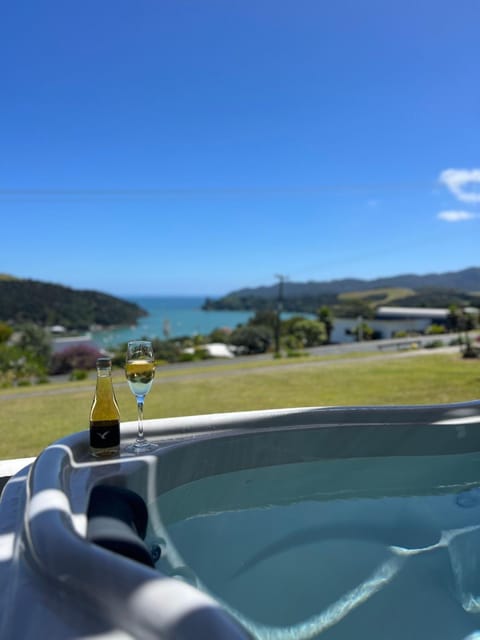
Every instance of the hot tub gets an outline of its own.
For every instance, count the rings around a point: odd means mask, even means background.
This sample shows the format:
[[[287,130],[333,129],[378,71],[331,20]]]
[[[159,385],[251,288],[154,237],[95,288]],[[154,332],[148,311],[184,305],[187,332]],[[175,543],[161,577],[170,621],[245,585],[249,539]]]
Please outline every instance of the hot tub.
[[[5,487],[0,506],[0,638],[38,638],[39,627],[46,638],[258,638],[265,639],[436,638],[472,640],[480,637],[480,402],[442,406],[322,408],[224,414],[147,421],[147,434],[162,445],[157,455],[134,457],[123,455],[111,461],[93,461],[88,454],[88,432],[76,433],[46,448],[33,464],[12,478]],[[142,543],[152,557],[152,567],[94,544],[87,537],[87,511],[93,488],[100,486],[125,488],[139,496],[148,508],[148,525]],[[135,423],[122,424],[122,442],[134,439]]]

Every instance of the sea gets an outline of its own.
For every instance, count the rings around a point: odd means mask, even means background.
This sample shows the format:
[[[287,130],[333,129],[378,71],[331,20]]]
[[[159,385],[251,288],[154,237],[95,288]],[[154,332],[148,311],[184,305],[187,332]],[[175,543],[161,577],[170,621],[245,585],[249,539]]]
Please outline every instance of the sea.
[[[104,348],[114,347],[131,340],[144,337],[152,339],[178,338],[187,336],[206,335],[210,334],[214,329],[221,328],[235,329],[239,324],[245,324],[255,313],[250,311],[205,311],[201,309],[206,297],[125,297],[125,299],[136,303],[149,314],[141,318],[135,326],[125,326],[92,332],[92,338],[97,345]],[[336,319],[332,339],[336,342],[343,342],[351,340],[345,335],[345,328],[353,326],[356,321]],[[312,314],[303,314],[283,312],[281,318],[285,319],[297,315],[314,318]]]
[[[140,318],[136,325],[92,332],[92,338],[100,346],[109,347],[118,345],[127,341],[144,337],[161,339],[200,335],[207,335],[217,328],[228,328],[233,330],[237,325],[246,323],[253,313],[246,311],[205,311],[201,309],[206,297],[127,297],[128,301],[134,302],[146,311],[148,315]]]

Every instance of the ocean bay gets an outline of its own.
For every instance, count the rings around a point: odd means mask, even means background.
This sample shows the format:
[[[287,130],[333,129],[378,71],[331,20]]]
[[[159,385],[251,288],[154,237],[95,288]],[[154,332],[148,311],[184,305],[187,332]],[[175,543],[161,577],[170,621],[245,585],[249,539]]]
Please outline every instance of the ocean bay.
[[[107,348],[116,346],[129,340],[141,338],[166,339],[165,329],[169,329],[169,338],[192,337],[199,335],[207,335],[217,328],[227,328],[233,330],[237,325],[246,323],[254,315],[254,311],[204,311],[201,307],[206,297],[172,297],[160,296],[136,297],[130,296],[124,298],[136,303],[149,314],[139,319],[137,325],[120,327],[92,332],[92,338],[99,347]],[[335,318],[332,342],[348,342],[354,340],[352,336],[346,335],[346,330],[352,328],[358,320]],[[315,318],[314,314],[287,312],[282,312],[282,319],[287,319],[296,315],[302,315],[308,318]]]
[[[249,311],[205,311],[201,309],[205,297],[132,297],[124,298],[134,302],[144,309],[148,315],[139,319],[137,325],[92,332],[92,339],[100,346],[105,347],[114,346],[139,337],[158,338],[162,339],[166,337],[165,330],[169,331],[169,338],[186,336],[207,335],[217,328],[226,328],[233,329],[239,324],[245,323],[254,313]]]

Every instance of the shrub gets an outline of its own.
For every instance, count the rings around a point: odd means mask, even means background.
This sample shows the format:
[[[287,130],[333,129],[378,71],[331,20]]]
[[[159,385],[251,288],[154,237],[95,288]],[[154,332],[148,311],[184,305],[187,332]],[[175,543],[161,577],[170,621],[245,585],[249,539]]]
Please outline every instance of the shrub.
[[[470,344],[468,344],[465,348],[462,353],[462,357],[465,358],[476,358],[480,357],[480,350],[474,347]]]
[[[309,355],[308,352],[294,350],[291,350],[287,351],[287,357],[289,358],[304,357]]]
[[[210,356],[207,350],[201,347],[195,347],[192,353],[192,350],[182,352],[179,357],[180,362],[191,362],[203,360],[210,358]]]
[[[357,340],[367,340],[378,339],[378,333],[376,336],[372,327],[365,322],[361,322],[351,330],[351,334],[355,336]]]
[[[70,374],[70,380],[73,381],[79,381],[84,380],[88,377],[88,373],[86,370],[82,369],[73,369]]]
[[[65,349],[60,352],[54,354],[51,360],[50,373],[54,375],[68,373],[74,370],[91,370],[96,368],[96,360],[102,355],[100,351],[94,347],[89,345],[76,345]]]
[[[190,362],[194,361],[195,358],[194,353],[184,352],[179,357],[179,361],[182,362]]]
[[[444,346],[444,344],[442,340],[432,340],[432,341],[424,343],[423,347],[428,349],[431,348],[439,348]]]
[[[9,325],[5,323],[1,322],[0,323],[0,343],[5,342],[7,342],[13,333],[13,328]]]
[[[428,327],[427,328],[425,332],[428,335],[432,335],[441,334],[445,333],[445,326],[433,323]]]

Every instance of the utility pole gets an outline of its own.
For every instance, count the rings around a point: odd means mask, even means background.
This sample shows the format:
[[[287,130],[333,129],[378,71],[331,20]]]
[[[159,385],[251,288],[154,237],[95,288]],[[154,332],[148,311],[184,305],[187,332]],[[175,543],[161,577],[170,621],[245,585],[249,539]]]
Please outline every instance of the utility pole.
[[[359,342],[363,341],[363,318],[361,314],[357,319],[358,324],[357,341]]]
[[[277,278],[279,282],[278,296],[277,298],[276,311],[275,334],[275,355],[278,357],[280,354],[280,333],[281,317],[281,313],[283,309],[284,293],[284,282],[289,279],[287,276],[279,274],[275,274],[275,278]]]

